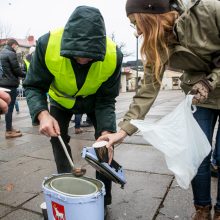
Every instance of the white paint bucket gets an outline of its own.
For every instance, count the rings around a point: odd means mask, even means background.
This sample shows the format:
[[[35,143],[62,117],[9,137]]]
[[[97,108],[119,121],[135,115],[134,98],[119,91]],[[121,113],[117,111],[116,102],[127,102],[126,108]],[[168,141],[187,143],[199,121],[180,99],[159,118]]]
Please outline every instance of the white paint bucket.
[[[86,177],[74,177],[73,174],[58,174],[48,178],[43,181],[42,185],[47,208],[48,218],[50,220],[104,220],[104,200],[105,190],[104,185],[101,181],[94,179]]]

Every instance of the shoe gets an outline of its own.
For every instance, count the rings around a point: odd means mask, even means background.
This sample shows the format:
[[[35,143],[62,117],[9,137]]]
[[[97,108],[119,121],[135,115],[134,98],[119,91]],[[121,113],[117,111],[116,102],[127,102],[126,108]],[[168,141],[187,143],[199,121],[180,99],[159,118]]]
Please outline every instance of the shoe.
[[[21,113],[19,112],[21,111],[16,111],[17,114]]]
[[[201,206],[195,205],[196,213],[194,213],[194,215],[192,219],[193,220],[211,220],[211,210],[212,206],[210,205],[205,206]]]
[[[81,124],[81,127],[89,127],[93,126],[92,123],[89,123],[85,121]]]
[[[83,129],[79,128],[75,128],[75,134],[78,134],[83,133]]]
[[[217,210],[215,209],[213,220],[220,220],[220,210]]]
[[[10,130],[17,133],[21,133],[21,131],[17,129],[13,128]]]
[[[6,131],[5,133],[5,137],[6,139],[20,137],[22,136],[22,133],[21,132],[11,131]]]

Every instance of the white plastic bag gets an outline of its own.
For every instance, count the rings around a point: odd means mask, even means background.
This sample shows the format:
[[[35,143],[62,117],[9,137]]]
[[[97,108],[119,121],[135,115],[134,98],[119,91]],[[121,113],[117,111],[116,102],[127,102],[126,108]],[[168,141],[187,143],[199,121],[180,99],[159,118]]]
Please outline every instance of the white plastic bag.
[[[185,99],[171,112],[163,118],[152,124],[142,120],[131,120],[131,123],[137,127],[143,134],[143,138],[156,148],[164,153],[166,162],[168,167],[175,175],[177,181],[180,187],[187,189],[191,181],[196,174],[199,167],[204,158],[210,153],[211,147],[209,142],[202,130],[193,116],[193,113],[191,109],[193,95],[187,95]],[[194,106],[195,110],[196,112],[196,107]]]

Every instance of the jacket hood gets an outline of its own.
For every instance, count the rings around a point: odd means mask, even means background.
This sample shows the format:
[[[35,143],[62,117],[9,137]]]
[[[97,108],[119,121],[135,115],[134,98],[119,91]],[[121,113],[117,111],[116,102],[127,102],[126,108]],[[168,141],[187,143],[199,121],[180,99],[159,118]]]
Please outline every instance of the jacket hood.
[[[97,8],[86,6],[78,6],[74,11],[67,22],[65,26],[62,38],[61,45],[61,50],[60,55],[68,58],[79,57],[85,58],[89,58],[93,59],[97,61],[103,61],[105,56],[106,50],[106,32],[105,27],[104,20],[100,12]]]

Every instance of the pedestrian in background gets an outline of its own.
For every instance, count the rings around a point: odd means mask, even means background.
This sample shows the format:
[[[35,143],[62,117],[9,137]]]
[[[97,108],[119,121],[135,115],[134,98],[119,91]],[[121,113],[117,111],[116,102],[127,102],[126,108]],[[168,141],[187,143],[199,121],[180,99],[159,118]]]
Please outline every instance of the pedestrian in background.
[[[74,11],[67,22],[64,28],[51,31],[38,39],[36,49],[25,80],[23,84],[31,116],[34,123],[40,123],[40,133],[50,137],[58,173],[66,173],[72,170],[57,136],[61,135],[68,149],[69,154],[71,155],[71,149],[69,145],[70,137],[68,133],[69,122],[74,114],[80,114],[84,113],[88,114],[95,128],[95,138],[98,138],[101,134],[116,132],[115,102],[119,93],[122,61],[123,56],[121,51],[111,39],[107,37],[103,18],[100,12],[97,8],[86,6],[79,6]],[[105,184],[106,194],[104,200],[105,206],[111,204],[111,181],[100,173],[96,172],[96,177],[101,180]],[[49,112],[46,94],[48,91],[50,98],[50,110]]]
[[[16,99],[17,95],[17,89],[19,85],[19,77],[24,77],[25,75],[20,68],[16,53],[16,51],[19,47],[18,42],[14,39],[9,39],[6,46],[1,50],[0,55],[0,59],[3,72],[2,77],[0,81],[0,86],[1,86],[10,90],[9,94],[10,94],[11,101],[8,108],[8,112],[5,115],[6,128],[5,137],[8,138],[12,138],[21,137],[22,133],[18,130],[12,127],[12,117]]]
[[[81,123],[81,127],[89,127],[93,126],[92,122],[88,115],[86,116],[86,120]]]
[[[75,119],[74,120],[75,124],[74,128],[75,126],[75,134],[79,134],[83,132],[83,128],[82,130],[81,125],[82,114],[75,114]]]
[[[17,99],[16,97],[15,105],[15,109],[18,115],[20,112],[19,104]]]
[[[20,112],[19,104],[18,100],[18,97],[23,97],[24,93],[23,95],[23,84],[22,86],[23,82],[24,78],[25,78],[28,71],[28,69],[30,65],[31,60],[35,50],[35,47],[33,46],[29,48],[29,52],[28,53],[23,60],[22,70],[24,74],[25,73],[24,77],[20,79],[19,87],[17,89],[17,97],[15,103],[15,109],[18,115]]]
[[[92,126],[92,123],[88,116],[86,116],[86,120],[82,122],[82,120],[83,114],[75,114],[75,116],[74,120],[72,120],[75,124],[75,134],[78,134],[83,133],[83,129],[80,127],[88,127]]]
[[[133,98],[133,102],[130,106],[129,110],[125,115],[123,121],[119,123],[120,131],[115,134],[108,134],[101,137],[97,140],[105,140],[109,141],[107,147],[110,148],[114,144],[121,142],[127,135],[131,135],[137,131],[137,128],[130,123],[130,119],[143,119],[153,104],[159,92],[163,75],[167,65],[175,69],[184,71],[181,77],[181,87],[187,95],[189,91],[194,94],[193,103],[197,106],[197,110],[194,114],[195,118],[211,143],[212,143],[214,127],[220,115],[220,40],[219,36],[220,30],[220,1],[216,0],[194,0],[188,8],[184,8],[179,0],[170,1],[168,0],[127,0],[126,7],[127,16],[132,24],[136,27],[138,35],[142,36],[143,42],[141,49],[142,59],[144,63],[145,73],[144,82],[139,91]],[[210,163],[211,152],[204,160],[198,170],[197,174],[192,181],[192,187],[196,212],[192,219],[196,220],[207,220],[212,219],[211,216],[212,203],[210,190],[211,186]],[[220,220],[220,180],[218,180],[218,189],[217,200],[215,206],[214,220]],[[216,139],[216,160],[217,166],[220,166],[220,131],[219,124]]]
[[[27,74],[30,64],[31,60],[33,56],[35,49],[35,47],[33,46],[31,47],[30,48],[28,53],[23,60],[23,68],[24,72],[26,72]]]

